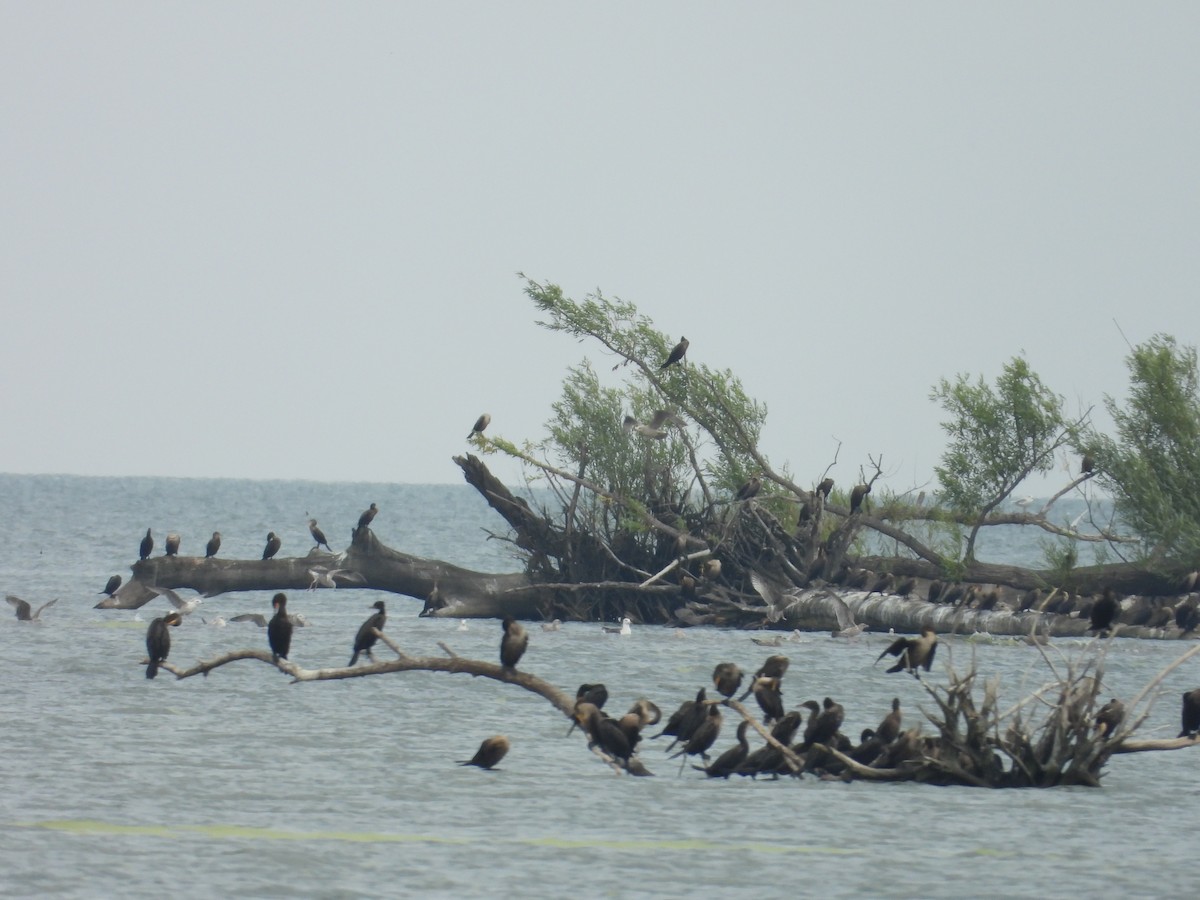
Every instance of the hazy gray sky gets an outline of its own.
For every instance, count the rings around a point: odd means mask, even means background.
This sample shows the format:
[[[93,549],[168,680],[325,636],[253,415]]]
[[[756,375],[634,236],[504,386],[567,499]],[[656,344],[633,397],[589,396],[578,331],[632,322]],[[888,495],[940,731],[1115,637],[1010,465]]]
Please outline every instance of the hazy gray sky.
[[[869,454],[882,454],[894,489],[928,480],[945,444],[930,386],[960,371],[993,376],[1020,351],[1073,410],[1125,392],[1124,343],[1114,318],[1134,343],[1162,331],[1193,344],[1200,329],[1200,5],[1088,3],[729,4],[725,3],[0,3],[0,282],[5,312],[0,337],[0,471],[459,482],[453,456],[479,412],[493,413],[492,431],[516,441],[540,437],[567,366],[596,351],[539,329],[517,270],[580,297],[596,289],[634,303],[670,336],[688,335],[691,359],[734,370],[770,410],[764,449],[803,480],[817,477],[842,441],[838,476],[849,480]]]

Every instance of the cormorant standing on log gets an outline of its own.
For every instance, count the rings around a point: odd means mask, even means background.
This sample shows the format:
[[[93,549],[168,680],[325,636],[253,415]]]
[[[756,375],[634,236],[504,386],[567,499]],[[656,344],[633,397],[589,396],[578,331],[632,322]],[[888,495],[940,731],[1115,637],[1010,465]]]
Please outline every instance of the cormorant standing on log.
[[[309,528],[310,534],[315,542],[314,550],[323,546],[332,553],[331,549],[323,532],[318,526],[316,518],[309,518]]]
[[[589,703],[577,703],[573,713],[575,721],[589,737],[589,745],[597,746],[610,756],[627,763],[632,752],[627,738],[615,721],[607,717],[595,706]]]
[[[472,765],[484,769],[491,769],[504,758],[510,748],[510,741],[503,735],[495,735],[484,740],[474,755],[470,760],[457,762],[462,766]]]
[[[353,655],[347,667],[353,667],[356,663],[360,654],[365,652],[370,660],[374,662],[371,650],[378,638],[373,631],[383,629],[386,622],[386,614],[384,601],[380,600],[375,602],[372,607],[378,611],[364,622],[360,627],[356,635],[353,650]]]
[[[851,493],[850,502],[850,513],[853,514],[861,508],[864,498],[870,491],[870,486],[866,484],[859,484],[854,487]]]
[[[358,521],[358,525],[356,530],[369,526],[377,514],[378,510],[376,503],[372,502],[368,509],[362,512]]]
[[[281,540],[273,531],[268,533],[264,550],[262,556],[262,560],[267,560],[274,557],[281,547]]]
[[[1102,737],[1110,737],[1122,723],[1125,717],[1125,708],[1122,702],[1116,698],[1112,698],[1099,710],[1095,718],[1095,727]]]
[[[275,613],[269,622],[267,629],[269,645],[272,651],[274,662],[280,658],[288,659],[293,630],[293,625],[286,611],[287,597],[282,593],[276,593],[272,599],[272,603]]]
[[[219,531],[214,531],[212,536],[206,546],[206,558],[215,557],[221,545],[221,535]]]
[[[732,697],[741,685],[743,678],[743,673],[736,664],[724,662],[717,665],[713,670],[712,678],[718,692],[727,698]]]
[[[106,594],[111,597],[118,590],[122,583],[122,576],[118,574],[110,577],[107,582],[104,589],[100,593]]]
[[[500,658],[503,668],[514,669],[527,648],[529,639],[527,633],[523,627],[511,617],[505,617],[502,623],[504,632],[500,647]]]
[[[1100,637],[1108,637],[1108,631],[1115,619],[1119,611],[1119,605],[1110,586],[1106,586],[1100,599],[1095,602],[1091,610],[1089,631],[1097,631]]]
[[[902,722],[902,717],[899,698],[893,698],[891,712],[887,714],[873,734],[875,738],[884,744],[889,744],[899,736]]]
[[[804,740],[798,752],[805,752],[814,744],[828,745],[837,733],[844,719],[844,708],[827,696],[823,702],[823,709],[810,699],[801,705],[811,710],[810,719],[805,729]]]
[[[707,777],[722,777],[728,779],[745,761],[749,753],[749,747],[746,737],[746,732],[750,723],[744,719],[737,728],[737,744],[725,751],[708,767],[694,766],[697,770],[704,771]]]
[[[699,719],[696,711],[698,707],[702,709],[706,701],[706,690],[702,688],[697,691],[695,699],[685,700],[669,718],[667,723],[659,734],[652,736],[652,739],[666,735],[681,739],[683,727],[689,727],[694,730],[695,725],[690,722],[695,716],[697,725]],[[673,741],[671,746],[675,746]]]
[[[159,664],[166,660],[170,650],[171,641],[168,626],[176,627],[182,623],[182,616],[176,611],[171,611],[166,616],[153,619],[148,628],[146,638],[146,645],[149,661],[146,670],[146,678],[151,679],[155,678],[157,673]]]
[[[825,477],[817,487],[816,491],[823,495],[824,499],[827,501],[834,486],[834,479],[830,477]]]
[[[883,651],[877,659],[876,663],[887,655],[899,656],[899,661],[886,671],[890,673],[906,671],[916,675],[916,669],[922,667],[929,672],[936,651],[937,639],[936,633],[930,625],[922,626],[920,634],[917,638],[899,638]]]
[[[1196,689],[1183,694],[1181,721],[1183,727],[1178,737],[1195,737],[1200,730],[1200,689]]]
[[[472,437],[477,434],[481,435],[491,422],[491,416],[487,412],[478,417],[471,431],[467,436],[468,441]]]
[[[689,342],[686,338],[681,336],[680,342],[671,350],[666,361],[660,366],[660,370],[664,370],[673,364],[680,363],[683,359],[689,346]]]
[[[762,484],[758,475],[754,473],[749,480],[740,486],[735,495],[735,499],[739,501],[750,500],[759,494]]]
[[[149,527],[145,535],[141,541],[139,551],[139,559],[144,560],[150,556],[154,546],[154,541]]]
[[[181,536],[177,533],[168,533],[165,543],[165,556],[177,556],[181,540]]]

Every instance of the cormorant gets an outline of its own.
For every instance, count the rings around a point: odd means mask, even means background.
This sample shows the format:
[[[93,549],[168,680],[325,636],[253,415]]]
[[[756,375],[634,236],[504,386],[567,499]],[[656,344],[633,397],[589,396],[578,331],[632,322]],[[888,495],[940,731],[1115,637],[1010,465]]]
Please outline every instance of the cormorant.
[[[859,510],[865,497],[870,491],[870,486],[867,484],[859,484],[854,487],[851,493],[850,502],[850,513],[853,514]]]
[[[689,346],[689,342],[685,337],[681,337],[680,341],[670,352],[666,361],[660,366],[660,370],[664,370],[673,364],[680,363],[683,359]]]
[[[817,487],[816,491],[823,495],[824,499],[827,501],[834,486],[834,479],[830,477],[825,477]]]
[[[268,640],[273,656],[273,660],[277,662],[279,658],[288,659],[293,630],[293,625],[286,612],[287,598],[284,593],[276,593],[272,600],[272,606],[275,612],[267,627]]]
[[[916,676],[916,669],[922,667],[929,672],[936,651],[937,639],[936,633],[930,625],[922,626],[920,634],[917,638],[899,638],[883,651],[877,659],[876,663],[887,655],[899,656],[899,661],[886,671],[889,673],[908,671]]]
[[[332,553],[331,549],[323,532],[318,526],[316,518],[310,518],[308,522],[310,534],[315,542],[314,550],[323,546]]]
[[[875,738],[883,744],[888,744],[895,740],[900,734],[902,719],[899,697],[892,700],[891,712],[887,714],[873,734]]]
[[[368,509],[362,512],[359,519],[357,528],[361,529],[369,526],[377,514],[378,510],[376,503],[372,502]]]
[[[108,580],[104,588],[100,593],[106,594],[111,597],[119,588],[122,583],[122,576],[118,574],[119,575],[112,575]]]
[[[699,722],[706,704],[706,690],[702,688],[698,690],[694,700],[690,699],[683,702],[669,718],[667,723],[659,734],[652,736],[656,738],[665,735],[673,736],[676,740],[666,749],[670,750],[678,740],[686,740]]]
[[[154,541],[149,527],[145,535],[141,541],[139,551],[139,559],[144,560],[150,556],[154,546]]]
[[[6,601],[15,608],[15,612],[16,618],[20,621],[34,621],[38,620],[42,611],[56,603],[58,598],[53,599],[42,605],[35,611],[31,611],[31,605],[26,601],[14,595],[6,595]]]
[[[149,661],[146,670],[146,678],[153,679],[157,673],[159,664],[166,660],[169,653],[171,642],[168,626],[177,627],[182,621],[182,616],[176,611],[171,611],[165,616],[154,619],[149,625],[146,636],[146,645]]]
[[[754,679],[751,689],[758,704],[764,715],[763,724],[768,725],[779,720],[784,716],[784,705],[780,685],[780,679],[776,677],[761,676]]]
[[[355,638],[352,657],[347,666],[352,668],[356,663],[360,654],[365,652],[369,660],[374,661],[371,649],[378,640],[375,630],[382,630],[386,622],[386,614],[384,601],[380,600],[375,602],[372,607],[378,611],[364,622],[360,627]]]
[[[735,495],[735,499],[739,501],[748,500],[757,496],[761,489],[761,480],[757,474],[754,474],[744,483],[740,486]]]
[[[262,556],[262,560],[267,560],[274,557],[281,547],[281,540],[273,531],[268,533],[264,550]]]
[[[1195,630],[1200,626],[1200,607],[1195,600],[1186,600],[1174,609],[1174,615],[1176,624],[1181,630],[1185,634]]]
[[[1090,475],[1094,474],[1094,460],[1090,455],[1085,453],[1081,461],[1081,475]]]
[[[576,704],[573,714],[575,721],[589,736],[589,745],[597,746],[611,757],[627,762],[632,753],[627,737],[615,721],[605,716],[595,705],[585,702]]]
[[[805,752],[814,744],[829,745],[840,728],[844,718],[844,708],[827,696],[823,702],[823,709],[810,699],[801,705],[812,711],[805,730],[803,743],[798,752]]]
[[[743,673],[736,664],[725,662],[719,664],[713,669],[712,678],[718,692],[727,698],[732,697],[741,685],[743,678]]]
[[[745,762],[749,752],[749,747],[746,737],[746,732],[750,723],[744,719],[737,728],[737,744],[723,752],[712,764],[706,767],[694,766],[698,770],[705,772],[708,777],[722,777],[727,779],[732,774]]]
[[[907,598],[915,588],[916,584],[915,578],[910,576],[897,583],[894,589],[894,593],[898,596]]]
[[[586,683],[581,685],[577,690],[576,697],[576,703],[584,702],[593,704],[599,709],[603,708],[608,698],[608,693],[605,685],[602,683],[590,684]]]
[[[1095,727],[1101,737],[1110,737],[1120,726],[1124,720],[1126,711],[1122,702],[1116,698],[1112,698],[1099,710],[1095,718]]]
[[[682,755],[684,759],[680,769],[681,773],[687,756],[698,755],[707,763],[708,759],[707,752],[715,742],[719,734],[722,722],[722,715],[718,704],[708,705],[707,714],[697,727],[682,749],[671,756],[672,759]]]
[[[514,669],[527,648],[529,639],[527,633],[523,627],[511,617],[504,617],[502,624],[504,632],[500,647],[500,658],[502,666],[508,669]]]
[[[491,416],[487,412],[478,417],[471,431],[467,436],[468,440],[476,434],[482,434],[491,422]]]
[[[164,556],[177,556],[181,540],[181,536],[177,533],[168,533],[166,538]]]
[[[943,583],[939,580],[934,579],[928,586],[927,597],[928,602],[933,603],[938,602],[944,589]]]
[[[1091,610],[1089,631],[1097,631],[1102,638],[1106,636],[1119,611],[1119,604],[1115,597],[1111,586],[1106,586],[1100,599],[1096,601]]]
[[[470,760],[457,762],[462,766],[472,765],[484,769],[491,769],[504,758],[510,748],[510,741],[503,735],[495,735],[484,740],[474,755]]]
[[[1183,694],[1181,719],[1182,727],[1179,737],[1195,737],[1200,731],[1200,689],[1196,689]]]
[[[219,531],[214,531],[212,536],[206,546],[206,558],[214,557],[217,553],[221,544],[221,535]]]

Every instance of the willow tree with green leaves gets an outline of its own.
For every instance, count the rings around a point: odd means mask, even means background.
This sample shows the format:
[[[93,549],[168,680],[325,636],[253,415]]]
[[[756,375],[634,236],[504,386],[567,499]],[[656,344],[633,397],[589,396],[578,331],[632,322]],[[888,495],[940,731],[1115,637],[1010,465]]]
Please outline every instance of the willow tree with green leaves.
[[[1104,402],[1115,424],[1116,438],[1090,431],[1084,445],[1094,461],[1100,483],[1112,494],[1123,522],[1139,539],[1144,561],[1157,569],[1170,572],[1200,568],[1200,385],[1195,347],[1178,345],[1173,337],[1159,334],[1132,349],[1126,360],[1130,375],[1129,394],[1123,403],[1109,396]]]
[[[964,516],[969,528],[962,559],[973,562],[977,536],[989,517],[1030,474],[1050,472],[1058,450],[1072,443],[1082,420],[1067,421],[1063,412],[1063,399],[1051,391],[1020,355],[1005,364],[993,387],[980,376],[974,380],[962,373],[952,380],[942,379],[931,393],[931,399],[939,402],[949,416],[941,423],[950,440],[936,472],[941,485],[943,502]]]

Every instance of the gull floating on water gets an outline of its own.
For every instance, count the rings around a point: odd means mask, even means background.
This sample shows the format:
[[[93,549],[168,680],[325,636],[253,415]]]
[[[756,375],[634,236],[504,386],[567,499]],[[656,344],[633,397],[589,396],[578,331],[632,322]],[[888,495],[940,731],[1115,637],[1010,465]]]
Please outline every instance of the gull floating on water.
[[[543,631],[548,632],[556,631],[560,630],[562,623],[560,619],[556,618],[551,621],[541,623],[541,627]]]
[[[469,630],[468,624],[466,619],[460,619],[457,631],[464,632]]]
[[[628,636],[632,634],[631,625],[631,619],[628,617],[623,617],[619,628],[617,627],[603,626],[604,633],[611,634],[618,634],[622,636]]]

